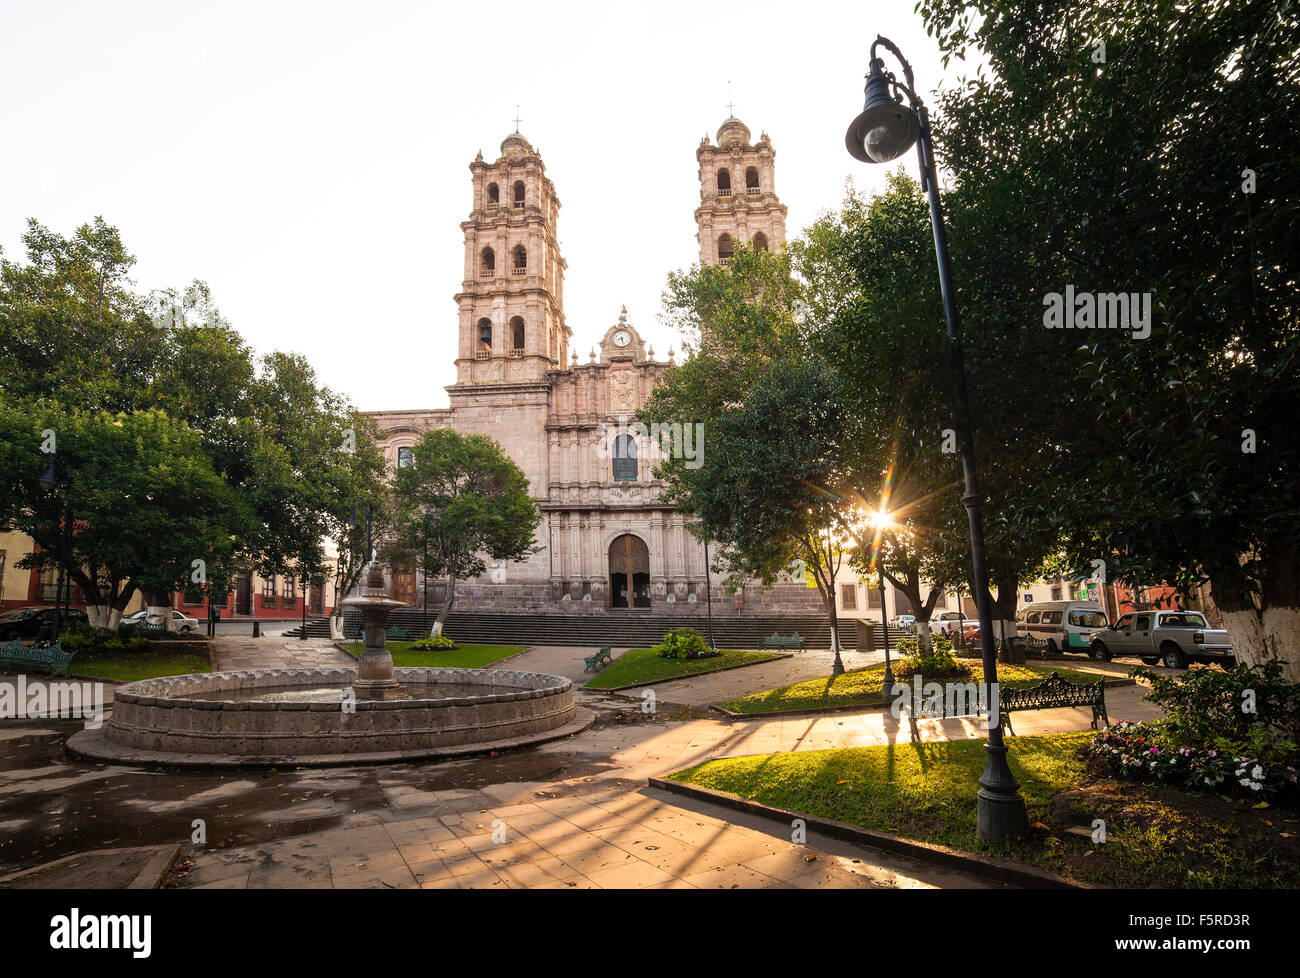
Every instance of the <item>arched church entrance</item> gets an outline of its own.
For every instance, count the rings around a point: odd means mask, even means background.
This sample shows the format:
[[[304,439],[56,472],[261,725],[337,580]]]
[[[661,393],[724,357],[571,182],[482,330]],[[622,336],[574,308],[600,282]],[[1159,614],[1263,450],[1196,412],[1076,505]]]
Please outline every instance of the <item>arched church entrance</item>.
[[[623,534],[613,540],[609,549],[610,602],[612,608],[647,608],[651,607],[650,590],[649,557],[647,545],[638,537],[632,534]]]

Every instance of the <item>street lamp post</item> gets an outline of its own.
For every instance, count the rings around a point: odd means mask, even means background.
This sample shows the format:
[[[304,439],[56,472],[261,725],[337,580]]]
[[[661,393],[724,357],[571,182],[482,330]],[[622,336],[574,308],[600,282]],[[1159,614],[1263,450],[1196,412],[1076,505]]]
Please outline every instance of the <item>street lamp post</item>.
[[[709,553],[709,546],[707,538],[704,543],[704,548],[706,563],[706,608],[709,646],[711,650],[716,649],[713,632],[713,626],[711,610],[711,575]]]
[[[52,642],[57,641],[61,628],[63,613],[63,601],[70,528],[70,506],[65,494],[62,507],[62,518],[63,524],[60,528],[60,547],[56,591],[55,609],[52,632],[47,639]],[[48,491],[55,491],[61,484],[58,473],[58,455],[53,453],[46,469],[39,478],[40,485]]]
[[[422,599],[423,617],[423,629],[425,633],[429,632],[427,605],[428,590],[427,585],[427,571],[428,559],[427,555],[429,528],[429,518],[430,514],[426,512],[423,516],[424,532],[422,542],[423,546],[421,572],[423,595]]]
[[[871,44],[864,110],[852,122],[845,137],[849,153],[862,162],[885,163],[898,158],[916,142],[922,186],[928,197],[954,385],[954,407],[964,479],[962,502],[967,510],[972,553],[974,594],[979,619],[984,682],[990,686],[997,683],[997,661],[991,626],[992,618],[980,496],[977,487],[975,458],[957,310],[941,208],[927,107],[916,92],[912,68],[894,43],[881,35]],[[986,769],[980,778],[977,807],[977,838],[997,843],[1025,835],[1028,827],[1026,807],[1006,758],[1007,750],[996,717],[989,717]],[[899,82],[876,54],[879,46],[891,52],[902,66],[906,83]]]
[[[882,566],[877,565],[879,583],[882,626],[882,632],[884,639],[885,661],[885,669],[882,690],[884,700],[892,700],[895,694],[895,677],[892,671],[885,599],[885,583]]]

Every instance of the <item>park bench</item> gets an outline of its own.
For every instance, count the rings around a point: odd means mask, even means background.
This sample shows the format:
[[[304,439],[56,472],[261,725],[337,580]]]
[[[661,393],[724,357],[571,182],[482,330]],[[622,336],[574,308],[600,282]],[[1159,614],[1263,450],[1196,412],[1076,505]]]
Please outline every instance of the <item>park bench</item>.
[[[142,621],[134,625],[134,630],[136,634],[143,635],[160,635],[165,634],[167,630],[165,623],[161,622],[151,623],[146,621]]]
[[[1105,678],[1096,682],[1074,683],[1062,678],[1055,672],[1035,686],[1013,689],[998,686],[998,725],[1014,735],[1010,717],[1011,712],[1059,708],[1087,707],[1092,710],[1091,729],[1099,729],[1099,722],[1109,727],[1109,720],[1105,704]],[[920,740],[916,719],[945,719],[971,716],[971,713],[949,714],[946,709],[948,703],[946,698],[937,715],[930,715],[918,708],[908,713],[913,739]]]
[[[0,663],[24,667],[36,667],[48,669],[51,675],[68,675],[68,667],[76,653],[64,651],[59,643],[42,647],[36,646],[31,647],[25,646],[17,640],[0,645]]]
[[[999,690],[999,723],[1014,735],[1010,720],[1010,712],[1071,707],[1089,707],[1092,711],[1091,729],[1099,730],[1099,721],[1109,728],[1110,724],[1105,704],[1105,678],[1096,682],[1074,683],[1060,677],[1054,671],[1046,680],[1031,687]]]
[[[760,647],[764,649],[796,649],[803,651],[806,647],[806,639],[796,632],[787,636],[783,636],[775,632],[761,639]]]
[[[598,671],[599,666],[604,663],[612,662],[612,646],[604,646],[596,654],[584,658],[585,667],[584,671]]]
[[[386,640],[391,641],[409,641],[411,637],[410,631],[398,626],[389,626],[386,632]]]

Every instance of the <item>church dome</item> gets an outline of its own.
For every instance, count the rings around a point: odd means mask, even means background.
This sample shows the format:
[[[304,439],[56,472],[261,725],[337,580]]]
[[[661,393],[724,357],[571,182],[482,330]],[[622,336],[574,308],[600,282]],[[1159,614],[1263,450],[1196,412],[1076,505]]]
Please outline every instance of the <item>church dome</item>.
[[[536,154],[534,150],[528,141],[517,132],[508,135],[501,145],[501,152],[504,157],[510,160],[519,160]]]
[[[751,133],[747,126],[736,117],[732,116],[727,118],[717,132],[717,143],[721,149],[730,149],[745,146],[749,144]]]

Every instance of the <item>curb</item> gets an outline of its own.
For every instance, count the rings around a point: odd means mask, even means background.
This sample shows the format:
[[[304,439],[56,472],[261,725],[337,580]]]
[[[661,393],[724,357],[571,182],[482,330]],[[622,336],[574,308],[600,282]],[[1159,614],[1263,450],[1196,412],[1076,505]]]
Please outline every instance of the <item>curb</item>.
[[[612,693],[625,690],[651,686],[719,673],[732,670],[767,664],[782,659],[793,658],[793,653],[774,653],[772,658],[745,663],[736,664],[689,674],[636,683],[615,687],[591,687],[584,685],[576,688],[595,693]]]
[[[802,819],[808,828],[834,839],[911,858],[993,881],[1031,889],[1100,889],[1094,885],[1074,881],[1050,872],[996,857],[976,857],[941,845],[912,840],[838,821],[766,805],[731,794],[659,778],[648,778],[648,787],[789,824],[794,819]]]
[[[91,855],[106,855],[136,851],[140,849],[161,848],[137,874],[134,880],[124,888],[129,889],[159,889],[180,853],[181,843],[175,843],[170,848],[150,846],[89,850],[59,858],[43,864],[0,877],[0,887],[47,871],[69,862]]]

